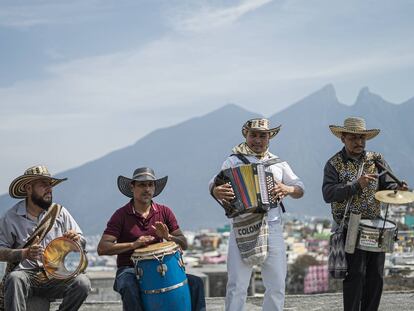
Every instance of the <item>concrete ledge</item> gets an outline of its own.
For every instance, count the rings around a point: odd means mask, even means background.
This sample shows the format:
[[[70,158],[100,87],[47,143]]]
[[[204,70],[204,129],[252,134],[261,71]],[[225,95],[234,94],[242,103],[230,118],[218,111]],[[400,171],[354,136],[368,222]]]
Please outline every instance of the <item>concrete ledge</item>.
[[[302,295],[288,295],[286,298],[284,310],[295,311],[336,311],[343,310],[342,303],[342,293],[330,293],[326,294]],[[383,293],[379,311],[385,311],[395,310],[402,311],[409,311],[413,310],[414,300],[414,290],[412,291],[407,291],[385,292]],[[122,303],[118,301],[98,302],[88,301],[83,304],[80,310],[83,311],[101,311],[105,310],[122,311]],[[207,311],[224,311],[224,297],[216,297],[214,298],[207,298]],[[263,297],[248,297],[247,301],[246,310],[251,311],[260,311]],[[52,311],[58,310],[58,303],[52,303]]]

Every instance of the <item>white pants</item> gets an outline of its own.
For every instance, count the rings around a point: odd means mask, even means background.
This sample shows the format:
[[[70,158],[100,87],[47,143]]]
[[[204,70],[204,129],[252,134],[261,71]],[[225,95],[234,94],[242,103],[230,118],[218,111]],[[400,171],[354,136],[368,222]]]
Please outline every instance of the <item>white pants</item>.
[[[280,220],[269,222],[269,238],[268,242],[269,248],[269,253],[267,258],[261,267],[261,272],[264,285],[266,290],[264,295],[263,306],[264,311],[283,311],[285,292],[285,283],[287,267],[286,256],[286,250],[283,235],[283,230]],[[247,293],[252,271],[252,267],[244,263],[241,258],[235,239],[233,230],[231,230],[229,241],[228,257],[227,261],[228,279],[225,305],[227,311],[240,311],[244,310]]]

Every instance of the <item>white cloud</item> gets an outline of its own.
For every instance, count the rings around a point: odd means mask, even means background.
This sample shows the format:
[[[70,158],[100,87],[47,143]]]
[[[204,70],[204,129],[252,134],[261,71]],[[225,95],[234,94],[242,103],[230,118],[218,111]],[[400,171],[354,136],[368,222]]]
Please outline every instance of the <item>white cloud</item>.
[[[197,11],[193,11],[187,12],[183,11],[175,17],[175,27],[180,31],[201,32],[207,30],[212,30],[232,24],[247,14],[260,8],[273,1],[274,0],[244,0],[232,6],[226,7],[219,7],[213,6],[203,3]]]
[[[69,1],[63,0],[44,0],[42,1],[22,1],[17,3],[12,0],[10,4],[2,3],[0,9],[0,26],[19,29],[26,29],[31,27],[58,24],[73,24],[83,19],[87,20],[94,16],[102,14],[111,10],[114,1],[94,0],[73,0]]]
[[[244,37],[233,36],[231,40],[224,42],[231,34],[227,33],[223,35],[205,35],[201,38],[196,36],[188,38],[167,37],[156,40],[139,49],[65,62],[51,66],[47,70],[50,74],[49,78],[42,80],[20,82],[8,88],[0,89],[0,96],[2,100],[2,114],[10,116],[31,114],[36,115],[71,114],[81,116],[85,114],[105,115],[121,111],[147,111],[149,107],[187,106],[193,103],[208,99],[219,98],[232,100],[232,96],[240,98],[244,95],[254,94],[256,89],[273,89],[276,83],[315,79],[328,80],[343,75],[361,74],[414,65],[414,55],[409,51],[403,52],[398,48],[373,54],[329,55],[325,58],[319,49],[310,47],[306,58],[299,50],[286,55],[284,51],[271,46],[264,50],[255,50],[256,46],[262,45],[261,38],[256,44],[246,43]]]

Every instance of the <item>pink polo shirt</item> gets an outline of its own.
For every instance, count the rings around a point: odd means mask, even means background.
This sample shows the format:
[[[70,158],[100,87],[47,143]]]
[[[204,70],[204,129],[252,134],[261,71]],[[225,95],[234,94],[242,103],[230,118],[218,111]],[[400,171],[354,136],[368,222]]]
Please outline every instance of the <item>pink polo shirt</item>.
[[[155,238],[151,243],[163,242],[156,234],[152,226],[158,221],[166,224],[170,233],[180,228],[179,227],[176,219],[171,209],[166,206],[152,202],[149,214],[147,218],[143,218],[139,213],[134,213],[132,200],[124,206],[118,209],[112,216],[108,222],[104,233],[116,237],[117,243],[132,242],[144,235],[151,235]],[[133,266],[133,263],[130,258],[133,252],[132,250],[117,255],[117,264],[118,268],[122,266]]]

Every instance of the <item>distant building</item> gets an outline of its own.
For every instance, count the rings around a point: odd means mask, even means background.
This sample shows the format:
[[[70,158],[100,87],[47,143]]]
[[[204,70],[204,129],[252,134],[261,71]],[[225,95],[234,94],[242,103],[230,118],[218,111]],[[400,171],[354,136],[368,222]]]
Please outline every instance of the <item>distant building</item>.
[[[230,232],[231,229],[231,225],[229,224],[227,224],[222,227],[217,228],[217,232],[219,233]]]
[[[304,294],[321,293],[329,291],[329,278],[328,269],[327,265],[314,265],[309,267],[305,276],[304,281]]]
[[[216,233],[205,233],[195,236],[194,241],[194,246],[198,246],[204,250],[214,250],[218,248],[222,241],[221,236],[220,234]]]
[[[328,252],[329,247],[329,242],[328,240],[314,239],[307,239],[306,242],[307,251],[317,253],[322,253],[326,255]]]
[[[414,230],[414,215],[405,215],[404,222],[409,228],[410,230]]]

